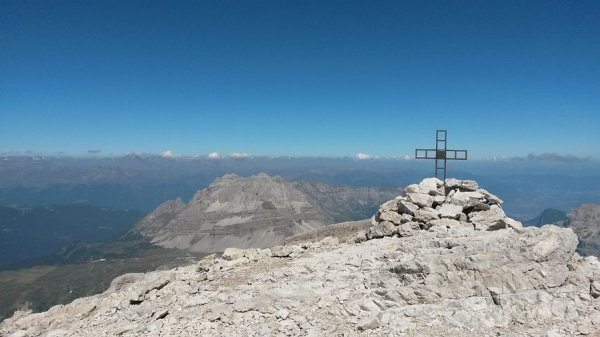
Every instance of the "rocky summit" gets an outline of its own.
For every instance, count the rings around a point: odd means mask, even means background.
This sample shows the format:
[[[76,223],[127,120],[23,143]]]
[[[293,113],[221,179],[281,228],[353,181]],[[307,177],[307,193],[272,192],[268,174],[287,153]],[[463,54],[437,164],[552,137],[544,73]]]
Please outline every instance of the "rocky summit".
[[[264,248],[283,243],[286,237],[340,221],[354,220],[367,218],[380,203],[396,195],[399,191],[370,188],[356,188],[305,182],[289,182],[278,176],[273,177],[263,173],[245,178],[231,173],[217,179],[207,188],[197,192],[190,202],[186,204],[180,199],[165,202],[134,226],[134,231],[149,239],[155,244],[168,248],[177,248],[203,253],[221,252],[228,247],[247,248]],[[365,210],[369,210],[369,214],[362,214]]]
[[[198,192],[187,205],[179,199],[164,203],[135,226],[134,230],[151,240],[155,244],[168,248],[188,249],[197,252],[221,252],[228,247],[268,247],[282,241],[285,237],[328,224],[333,223],[333,219],[317,204],[312,202],[307,196],[296,189],[288,182],[279,177],[271,177],[263,173],[246,179],[233,174],[229,174],[215,180],[209,187]]]
[[[583,258],[576,253],[577,237],[571,229],[551,225],[523,228],[520,223],[507,217],[501,209],[502,200],[480,187],[473,181],[447,180],[445,186],[438,179],[426,179],[420,183],[406,187],[402,195],[383,204],[373,217],[371,227],[342,242],[337,237],[327,237],[322,240],[261,249],[227,249],[221,257],[209,256],[190,266],[144,274],[127,274],[115,279],[105,293],[54,307],[43,313],[18,312],[0,324],[0,335],[5,336],[321,336],[573,336],[598,336],[600,332],[600,262],[593,256]]]

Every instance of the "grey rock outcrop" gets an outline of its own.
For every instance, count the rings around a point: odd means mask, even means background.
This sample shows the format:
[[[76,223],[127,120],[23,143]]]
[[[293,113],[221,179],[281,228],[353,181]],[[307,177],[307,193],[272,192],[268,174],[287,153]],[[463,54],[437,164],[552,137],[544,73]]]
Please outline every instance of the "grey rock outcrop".
[[[179,199],[165,202],[134,226],[134,231],[148,238],[155,244],[168,248],[179,248],[201,253],[222,252],[228,247],[247,248],[265,248],[284,243],[284,238],[335,223],[340,219],[351,218],[367,209],[372,209],[382,202],[394,196],[393,190],[386,191],[373,188],[356,188],[304,182],[289,182],[280,177],[272,177],[264,174],[243,178],[233,174],[228,174],[214,181],[209,187],[198,192],[187,205]],[[345,216],[352,212],[359,212],[354,215]]]
[[[580,242],[578,249],[582,254],[600,256],[600,205],[596,204],[584,204],[570,212],[567,220],[564,225],[572,229],[578,235]]]
[[[245,248],[254,247],[268,247],[282,243],[285,237],[333,223],[333,218],[313,199],[280,177],[271,177],[265,174],[261,174],[247,178],[243,178],[233,174],[228,174],[214,181],[209,187],[198,192],[187,205],[177,202],[168,202],[162,205],[136,225],[134,230],[147,237],[154,243],[163,247],[184,249],[205,253],[222,251],[229,247]]]
[[[365,233],[357,234],[357,239],[343,243],[331,238],[269,249],[227,250],[224,259],[209,255],[194,265],[128,277],[118,282],[119,286],[102,294],[54,307],[47,312],[35,314],[20,312],[0,324],[0,335],[31,336],[61,335],[66,336],[194,336],[254,336],[261,335],[314,336],[466,336],[563,336],[582,335],[595,336],[600,334],[600,261],[592,256],[583,258],[576,253],[577,237],[571,229],[552,226],[520,228],[517,223],[476,227],[469,219],[482,211],[466,206],[459,219],[439,218],[426,223],[418,218],[410,220],[402,212],[400,224],[374,218],[368,241]],[[382,205],[380,212],[400,212],[399,204],[406,198],[402,196]],[[474,183],[461,183],[450,189],[476,188]],[[431,207],[430,213],[438,213],[439,204]],[[492,208],[501,205],[479,200]],[[503,223],[512,223],[508,218],[503,218]]]

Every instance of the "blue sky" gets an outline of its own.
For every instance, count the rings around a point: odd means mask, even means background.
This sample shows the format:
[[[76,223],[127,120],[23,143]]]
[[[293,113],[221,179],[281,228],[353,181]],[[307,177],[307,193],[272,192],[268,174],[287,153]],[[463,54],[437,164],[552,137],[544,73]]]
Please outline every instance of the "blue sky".
[[[436,127],[449,129],[449,147],[469,149],[471,158],[487,158],[552,152],[600,158],[600,1],[587,1],[251,1],[6,1],[0,3],[0,152],[21,151],[79,154],[98,148],[104,155],[131,152],[194,154],[244,152],[257,155],[344,156],[362,154],[403,157],[417,147],[432,147]]]

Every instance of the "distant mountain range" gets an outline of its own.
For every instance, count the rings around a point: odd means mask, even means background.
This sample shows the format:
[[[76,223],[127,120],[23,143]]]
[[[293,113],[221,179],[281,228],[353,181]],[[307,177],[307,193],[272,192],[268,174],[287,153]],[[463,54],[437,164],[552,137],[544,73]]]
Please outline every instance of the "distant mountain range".
[[[289,181],[307,181],[358,187],[400,187],[416,179],[420,175],[413,169],[399,165],[398,161],[360,161],[349,158],[271,158],[267,157],[210,159],[202,158],[164,158],[156,156],[129,155],[124,157],[106,158],[69,158],[47,157],[0,157],[0,205],[16,204],[38,206],[84,202],[95,205],[120,209],[134,209],[149,213],[164,201],[180,197],[184,200],[190,200],[199,188],[205,188],[215,179],[229,173],[247,176],[265,172],[271,175],[278,175]]]
[[[289,182],[280,177],[273,177],[263,173],[246,178],[231,173],[216,180],[208,187],[200,191],[186,204],[180,199],[167,201],[135,225],[133,231],[142,235],[154,243],[167,248],[185,249],[196,252],[219,252],[228,247],[269,247],[282,243],[286,237],[336,222],[369,218],[382,202],[398,195],[400,191],[396,189],[356,188],[306,182]]]
[[[149,213],[163,202],[181,197],[184,201],[190,200],[198,189],[206,187],[215,179],[230,172],[245,177],[264,172],[272,176],[277,175],[289,181],[305,181],[356,187],[374,187],[393,188],[406,185],[432,175],[432,162],[425,161],[389,159],[358,160],[351,158],[327,158],[259,157],[211,159],[205,158],[163,158],[158,156],[128,155],[123,157],[89,158],[14,156],[0,156],[0,206],[13,204],[39,206],[85,202],[89,204],[118,209],[134,209]],[[512,217],[522,221],[533,218],[546,208],[572,209],[584,203],[600,203],[600,165],[594,162],[574,164],[562,162],[557,169],[552,163],[542,165],[529,162],[469,161],[449,165],[448,176],[464,179],[475,179],[485,188],[502,194],[505,200],[504,209]]]
[[[534,218],[524,222],[525,225],[540,227],[546,224],[563,224],[568,218],[567,212],[555,209],[550,208],[544,210],[541,214]]]

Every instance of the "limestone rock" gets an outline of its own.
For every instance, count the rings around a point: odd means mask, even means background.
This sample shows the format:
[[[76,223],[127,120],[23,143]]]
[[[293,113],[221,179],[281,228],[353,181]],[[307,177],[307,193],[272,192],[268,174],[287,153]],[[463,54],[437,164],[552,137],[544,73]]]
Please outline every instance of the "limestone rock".
[[[320,241],[323,246],[328,247],[334,247],[338,245],[339,245],[339,240],[337,237],[333,237],[329,236],[331,237],[326,237]]]
[[[430,221],[439,219],[439,214],[435,209],[428,207],[427,208],[419,209],[416,213],[414,217],[415,220],[421,222],[425,223],[430,222]]]
[[[402,237],[415,235],[420,230],[421,230],[420,226],[418,222],[406,222],[397,227],[398,235]]]
[[[399,199],[397,203],[398,207],[398,211],[402,213],[408,214],[412,216],[414,216],[418,210],[418,208],[419,207],[405,199]]]
[[[434,195],[433,203],[435,206],[444,204],[445,200],[446,202],[446,197],[442,195],[436,195],[435,197]]]
[[[128,273],[115,278],[111,283],[108,290],[107,289],[106,293],[118,291],[127,286],[136,282],[143,280],[145,276],[143,273]]]
[[[367,240],[367,232],[365,231],[359,231],[356,235],[354,239],[354,242],[359,243],[363,242]]]
[[[449,200],[446,201],[451,204],[458,205],[463,207],[464,210],[470,207],[474,207],[482,204],[485,205],[485,197],[482,193],[478,192],[465,192],[457,191],[449,196]]]
[[[201,253],[221,252],[230,247],[242,248],[266,248],[284,243],[285,238],[337,222],[335,218],[341,214],[348,219],[359,209],[368,209],[397,195],[398,191],[364,187],[358,188],[307,182],[289,182],[278,176],[273,177],[263,173],[244,178],[234,174],[228,174],[215,180],[211,185],[195,194],[187,204],[180,199],[165,202],[134,226],[132,232],[141,234],[154,244],[169,248],[183,249]]]
[[[439,219],[431,221],[427,224],[431,227],[428,228],[430,228],[434,226],[444,227],[449,229],[452,228],[457,228],[462,227],[461,222],[458,221],[453,219],[443,218],[445,219]]]
[[[511,218],[505,218],[504,221],[507,227],[512,228],[516,230],[522,230],[523,228],[523,227],[522,223]]]
[[[286,320],[289,316],[289,311],[285,309],[281,309],[277,311],[275,315],[277,316],[275,317],[283,320]]]
[[[455,219],[459,219],[460,215],[462,214],[463,208],[462,206],[453,204],[444,204],[436,211],[438,211],[441,218]]]
[[[431,207],[433,204],[433,197],[427,194],[419,193],[407,193],[407,197],[409,201],[416,205],[420,207]]]
[[[398,200],[394,199],[392,200],[390,200],[383,204],[381,206],[379,211],[381,213],[390,212],[388,211],[397,212],[398,210]]]
[[[590,293],[593,298],[597,298],[600,297],[600,282],[598,281],[592,281],[590,285]]]
[[[459,180],[451,178],[452,179],[446,179],[446,188],[453,189],[458,189],[462,191],[475,191],[479,189],[479,187],[476,181],[470,180]]]
[[[493,205],[489,210],[483,211],[473,212],[469,214],[469,221],[473,223],[476,229],[483,230],[493,230],[507,227],[504,221],[506,216],[502,209],[496,205]]]
[[[384,212],[379,215],[379,218],[383,221],[388,221],[398,225],[402,223],[402,219],[401,215],[396,212],[388,211],[389,212]]]
[[[274,257],[289,257],[293,254],[296,253],[298,254],[303,252],[302,248],[296,245],[286,245],[282,246],[276,246],[271,248],[271,255]]]
[[[433,195],[437,195],[439,193],[438,189],[443,185],[442,181],[436,178],[427,178],[422,180],[419,184],[420,193],[429,194],[433,196]]]
[[[396,226],[392,223],[388,221],[384,221],[382,222],[377,224],[371,227],[369,232],[368,233],[368,237],[371,238],[381,238],[381,237],[394,235],[397,231]]]
[[[222,255],[225,260],[229,260],[229,261],[238,259],[244,257],[244,251],[243,249],[233,248],[231,247],[224,250],[223,255]]]
[[[487,190],[480,188],[476,191],[484,195],[487,200],[488,200],[493,204],[499,204],[499,205],[503,204],[503,200],[487,191]]]
[[[404,188],[404,192],[407,193],[423,193],[419,184],[411,184]]]
[[[583,204],[569,213],[565,226],[573,229],[578,236],[580,241],[578,249],[582,254],[600,256],[600,204]]]

